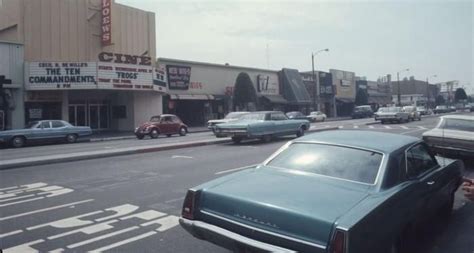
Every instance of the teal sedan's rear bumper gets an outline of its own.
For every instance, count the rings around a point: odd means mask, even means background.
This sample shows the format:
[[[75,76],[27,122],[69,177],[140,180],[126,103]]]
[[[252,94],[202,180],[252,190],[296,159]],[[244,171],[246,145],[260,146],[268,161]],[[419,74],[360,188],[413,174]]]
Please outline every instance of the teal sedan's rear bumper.
[[[265,243],[255,240],[249,238],[216,226],[200,221],[191,220],[183,218],[180,218],[179,222],[182,227],[194,236],[199,239],[208,241],[225,248],[237,252],[285,252],[283,253],[297,252],[292,250]]]

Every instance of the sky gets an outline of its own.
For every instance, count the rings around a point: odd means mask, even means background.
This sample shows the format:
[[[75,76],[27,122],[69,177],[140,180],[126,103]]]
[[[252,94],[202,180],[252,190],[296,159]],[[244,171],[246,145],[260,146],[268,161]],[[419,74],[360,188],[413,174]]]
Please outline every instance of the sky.
[[[325,71],[336,69],[351,71],[372,81],[389,73],[396,78],[396,72],[409,68],[408,72],[401,72],[400,78],[411,76],[424,81],[428,76],[431,83],[459,80],[459,87],[464,86],[469,95],[474,93],[474,0],[455,1],[449,0],[348,1],[332,0],[322,1],[234,0],[195,1],[175,0],[171,1],[155,0],[114,0],[117,2],[155,13],[156,25],[156,48],[158,57],[205,62],[279,70],[283,68],[293,68],[302,71],[311,70],[311,53],[328,47],[329,52],[319,52],[315,58],[315,69]]]

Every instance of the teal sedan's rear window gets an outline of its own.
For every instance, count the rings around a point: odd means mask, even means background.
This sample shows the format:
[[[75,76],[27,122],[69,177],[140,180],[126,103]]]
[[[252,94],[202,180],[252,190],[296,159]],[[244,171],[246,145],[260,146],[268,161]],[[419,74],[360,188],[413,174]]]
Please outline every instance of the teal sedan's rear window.
[[[376,179],[383,155],[379,153],[370,151],[346,147],[320,144],[300,143],[294,143],[279,154],[266,165],[270,166],[295,170],[299,170],[326,176],[338,178],[370,184],[374,184]]]

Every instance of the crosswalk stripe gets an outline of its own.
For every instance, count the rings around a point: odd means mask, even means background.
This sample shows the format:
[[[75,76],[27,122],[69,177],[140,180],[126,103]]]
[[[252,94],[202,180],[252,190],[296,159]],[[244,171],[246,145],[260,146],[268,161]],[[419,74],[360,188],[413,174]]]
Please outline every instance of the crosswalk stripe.
[[[354,125],[354,126],[352,127],[356,129],[360,127],[358,125]]]
[[[369,125],[371,126],[367,126],[372,129],[375,127],[373,126]]]
[[[423,129],[428,129],[422,126],[417,126],[418,128]]]
[[[388,129],[392,129],[391,128],[390,126],[384,126],[384,128]]]
[[[404,126],[399,126],[404,129],[410,129],[408,127]]]

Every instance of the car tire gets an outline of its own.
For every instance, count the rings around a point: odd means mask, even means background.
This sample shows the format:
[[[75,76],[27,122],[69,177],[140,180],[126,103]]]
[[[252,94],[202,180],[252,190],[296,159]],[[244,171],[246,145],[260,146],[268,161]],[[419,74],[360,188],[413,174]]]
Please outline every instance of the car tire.
[[[75,134],[68,134],[65,138],[66,142],[69,143],[75,143],[77,140],[77,135]]]
[[[260,139],[264,142],[267,143],[271,141],[272,140],[272,136],[270,135],[265,135]]]
[[[150,137],[153,139],[155,139],[159,137],[159,131],[155,128],[151,130],[150,133]]]
[[[323,118],[322,121],[322,122],[326,122],[325,121],[326,118]]]
[[[12,138],[11,143],[12,147],[16,148],[20,148],[24,146],[26,142],[25,138],[22,136],[16,136]]]
[[[185,136],[187,133],[187,129],[185,127],[181,127],[179,130],[179,135],[181,136]]]
[[[144,135],[136,135],[137,139],[141,140],[144,139]]]
[[[238,137],[232,137],[232,140],[234,144],[239,144],[242,140],[242,138]]]
[[[298,137],[304,136],[305,132],[305,127],[301,126],[298,130],[296,134],[297,138]]]

